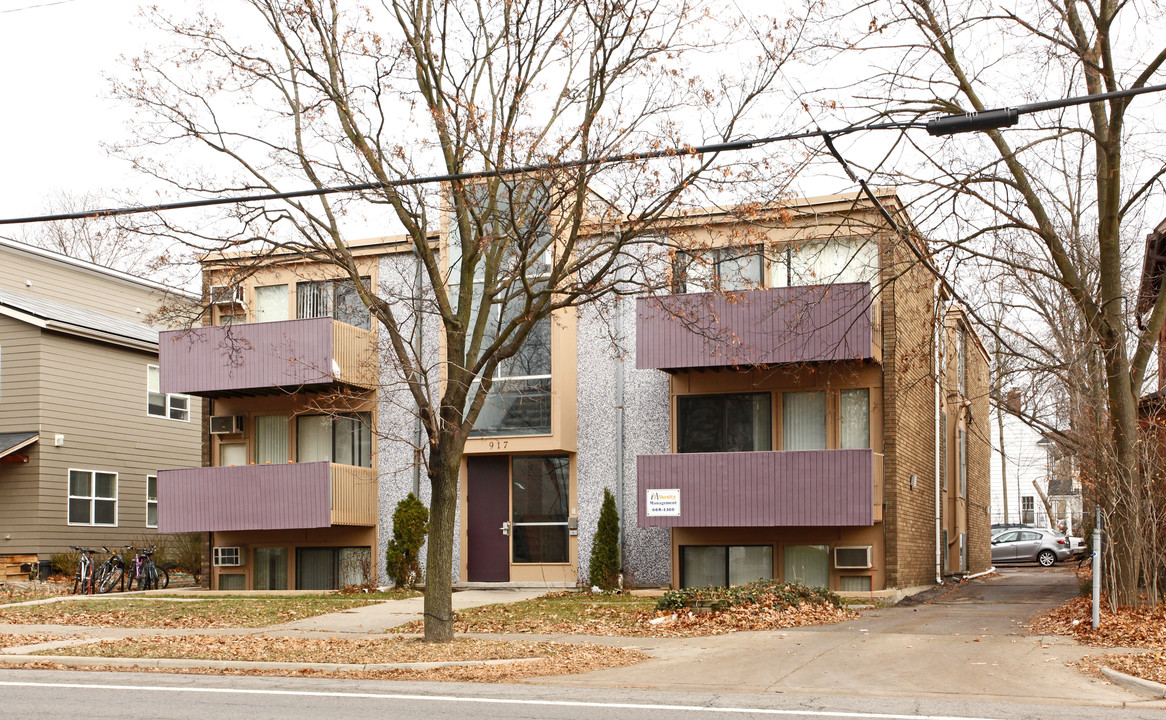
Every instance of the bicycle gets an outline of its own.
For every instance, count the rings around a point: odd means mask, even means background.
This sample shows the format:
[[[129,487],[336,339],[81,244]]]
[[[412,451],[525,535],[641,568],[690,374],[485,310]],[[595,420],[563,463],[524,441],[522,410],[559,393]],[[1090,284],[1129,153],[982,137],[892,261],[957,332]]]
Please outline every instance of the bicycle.
[[[152,557],[156,546],[148,549],[125,546],[135,552],[135,556],[127,572],[127,585],[132,588],[136,582],[137,590],[165,589],[169,582],[169,575],[165,568],[160,567],[155,564]]]
[[[96,571],[96,586],[98,592],[104,594],[109,592],[123,580],[124,575],[125,563],[116,550],[111,551],[103,545],[101,550],[110,555]],[[121,588],[124,590],[124,583]]]
[[[95,573],[93,556],[97,551],[76,546],[70,546],[70,549],[80,552],[80,557],[72,594],[91,594],[95,592]]]

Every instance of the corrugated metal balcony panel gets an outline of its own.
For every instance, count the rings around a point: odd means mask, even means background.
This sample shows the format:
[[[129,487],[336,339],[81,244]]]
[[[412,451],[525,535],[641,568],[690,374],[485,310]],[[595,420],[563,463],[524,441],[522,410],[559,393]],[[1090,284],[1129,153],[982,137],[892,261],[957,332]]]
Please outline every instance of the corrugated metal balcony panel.
[[[637,302],[637,367],[641,369],[676,369],[864,359],[881,360],[873,318],[874,299],[869,282],[717,293],[680,294],[656,298],[640,298]]]
[[[158,474],[158,531],[162,533],[315,528],[328,527],[332,522],[332,470],[329,462],[275,464],[162,470]]]
[[[870,526],[878,519],[874,507],[877,491],[881,490],[882,456],[868,449],[840,450],[642,455],[637,458],[638,524],[643,527],[769,527],[792,526]],[[648,490],[680,490],[680,516],[646,516],[646,498]]]
[[[209,394],[270,388],[280,388],[343,383],[366,386],[371,385],[375,370],[371,333],[328,318],[309,319],[198,328],[160,333],[160,390],[166,393]]]
[[[374,527],[377,523],[378,510],[377,487],[377,474],[375,469],[334,464],[331,467],[331,492],[332,506],[331,521],[333,525],[340,525]]]

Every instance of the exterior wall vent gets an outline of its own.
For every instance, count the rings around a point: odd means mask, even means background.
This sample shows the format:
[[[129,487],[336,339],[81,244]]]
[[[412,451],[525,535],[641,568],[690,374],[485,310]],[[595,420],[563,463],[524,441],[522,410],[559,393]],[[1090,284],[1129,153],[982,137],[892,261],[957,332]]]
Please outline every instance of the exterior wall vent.
[[[835,560],[834,564],[836,569],[868,569],[872,567],[872,546],[851,546],[849,547],[836,547],[834,551],[835,555]]]

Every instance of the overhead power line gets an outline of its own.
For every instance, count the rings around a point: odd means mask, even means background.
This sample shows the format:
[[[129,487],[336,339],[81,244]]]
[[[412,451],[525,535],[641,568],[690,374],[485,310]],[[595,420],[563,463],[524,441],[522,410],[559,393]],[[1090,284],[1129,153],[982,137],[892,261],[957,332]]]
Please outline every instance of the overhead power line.
[[[1166,84],[1036,103],[1021,106],[939,117],[926,122],[887,122],[852,125],[834,130],[813,130],[753,139],[730,141],[694,146],[680,146],[660,150],[637,152],[574,160],[558,161],[491,170],[413,177],[384,182],[359,183],[291,191],[220,197],[158,204],[14,218],[0,219],[0,225],[32,223],[107,217],[251,202],[259,202],[371,191],[391,187],[399,187],[536,173],[545,171],[677,157],[747,150],[778,142],[820,137],[831,139],[858,132],[877,130],[926,128],[929,134],[939,136],[1013,126],[1021,115],[1046,110],[1166,90]]]

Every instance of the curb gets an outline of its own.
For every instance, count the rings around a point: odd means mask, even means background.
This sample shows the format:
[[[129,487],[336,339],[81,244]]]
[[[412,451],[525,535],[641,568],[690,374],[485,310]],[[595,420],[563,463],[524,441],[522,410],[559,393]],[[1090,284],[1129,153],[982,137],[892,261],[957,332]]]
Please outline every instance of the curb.
[[[1158,698],[1166,698],[1166,684],[1159,683],[1123,673],[1104,666],[1099,666],[1100,672],[1110,680],[1132,691]]]
[[[546,659],[541,657],[508,659],[404,663],[359,664],[349,663],[311,663],[182,659],[31,655],[0,656],[0,664],[8,663],[16,664],[52,663],[73,667],[96,667],[100,666],[183,669],[212,669],[295,670],[308,669],[338,672],[353,672],[399,670],[428,670],[453,667],[471,667],[534,662]]]

